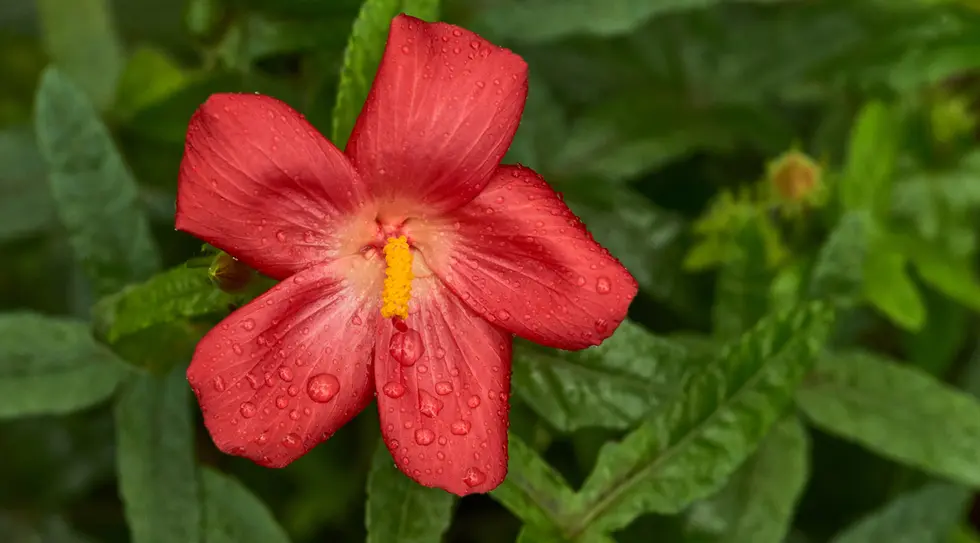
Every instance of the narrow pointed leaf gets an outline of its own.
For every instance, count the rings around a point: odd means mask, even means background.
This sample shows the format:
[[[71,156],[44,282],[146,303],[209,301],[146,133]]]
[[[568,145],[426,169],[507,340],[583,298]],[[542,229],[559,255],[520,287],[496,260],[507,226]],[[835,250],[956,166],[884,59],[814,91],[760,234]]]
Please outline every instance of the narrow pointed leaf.
[[[861,300],[864,277],[864,264],[867,257],[869,231],[871,227],[871,218],[867,212],[856,211],[844,213],[818,253],[809,287],[811,297],[825,299],[838,306],[849,306]]]
[[[117,442],[117,466],[120,492],[133,543],[163,543],[199,541],[201,536],[201,498],[194,455],[193,426],[190,408],[190,390],[182,369],[177,369],[164,378],[141,374],[126,385],[115,407]]]
[[[289,543],[290,539],[266,505],[238,480],[208,467],[199,470],[203,507],[203,543]]]
[[[94,340],[85,322],[57,317],[49,317],[31,313],[0,314],[0,418],[63,414],[82,409],[105,400],[113,394],[121,380],[128,374],[126,367],[109,349]]]
[[[890,196],[890,187],[900,142],[900,121],[896,109],[879,102],[869,102],[860,112],[851,131],[847,157],[840,185],[840,200],[845,210],[856,210],[861,209],[871,211],[877,216],[887,212]]]
[[[624,321],[613,335],[599,346],[576,352],[542,348],[524,340],[516,343],[513,381],[516,394],[558,430],[569,432],[585,427],[627,428],[638,421],[649,412],[679,394],[683,377],[692,365],[687,350],[668,339],[657,337],[630,321]]]
[[[137,186],[116,148],[108,131],[82,90],[58,70],[49,68],[42,76],[36,100],[36,131],[40,150],[48,166],[49,180],[57,214],[68,233],[73,252],[99,295],[111,293],[128,283],[145,279],[159,267],[159,259],[155,243],[151,236],[148,220],[140,206]]]
[[[782,543],[788,534],[795,515],[795,507],[802,494],[809,475],[809,439],[806,429],[795,415],[776,424],[757,450],[730,479],[722,491],[708,500],[695,504],[688,515],[697,532],[703,533],[703,541],[725,543]],[[697,526],[700,518],[713,519],[709,527]]]
[[[491,493],[492,497],[503,505],[527,525],[537,527],[537,531],[544,533],[558,533],[558,527],[563,525],[562,519],[567,506],[573,502],[574,495],[562,477],[532,449],[514,434],[509,434],[509,451],[508,474],[503,484]]]
[[[703,498],[718,490],[735,469],[752,453],[781,414],[824,341],[829,327],[830,315],[823,304],[811,304],[801,308],[768,317],[722,352],[719,360],[691,378],[681,396],[619,442],[604,445],[593,472],[581,488],[579,509],[566,533],[574,536],[590,528],[614,532],[645,512],[677,513],[697,499]]]
[[[919,369],[902,365],[877,355],[861,352],[829,353],[820,358],[813,372],[797,393],[796,401],[806,416],[816,425],[825,431],[855,442],[877,454],[939,476],[974,486],[980,485],[980,401],[971,396],[943,383]]]
[[[366,515],[365,521],[368,535],[368,543],[402,542],[407,543],[436,543],[440,542],[451,521],[454,499],[453,495],[440,489],[423,487],[406,476],[397,469],[387,448],[379,445],[375,452],[368,477]]]

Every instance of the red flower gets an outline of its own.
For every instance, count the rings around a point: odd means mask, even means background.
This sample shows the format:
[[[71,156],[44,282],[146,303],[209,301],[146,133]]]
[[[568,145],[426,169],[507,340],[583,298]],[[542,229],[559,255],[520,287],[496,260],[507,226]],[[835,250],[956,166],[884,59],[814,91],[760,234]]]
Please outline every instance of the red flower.
[[[281,283],[225,319],[201,340],[187,373],[215,444],[223,451],[272,467],[284,467],[323,441],[377,397],[383,438],[400,470],[418,482],[460,495],[494,489],[505,478],[512,333],[557,348],[579,349],[602,342],[623,319],[638,287],[627,271],[596,242],[550,187],[531,169],[500,164],[517,128],[527,92],[526,65],[520,57],[458,27],[400,16],[394,19],[377,77],[344,155],[287,105],[266,96],[227,94],[213,95],[191,118],[179,181],[175,226],[229,253]]]

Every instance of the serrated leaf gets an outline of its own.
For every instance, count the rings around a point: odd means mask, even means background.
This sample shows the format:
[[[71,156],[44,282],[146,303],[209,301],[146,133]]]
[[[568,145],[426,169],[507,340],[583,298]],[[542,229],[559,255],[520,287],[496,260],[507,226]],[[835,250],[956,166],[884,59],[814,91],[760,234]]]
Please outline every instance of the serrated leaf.
[[[869,232],[871,228],[871,217],[866,211],[846,212],[840,219],[817,255],[809,287],[810,296],[819,299],[825,299],[836,305],[846,307],[853,305],[861,300],[865,275],[864,268],[868,250]]]
[[[203,508],[202,512],[203,520],[202,543],[289,543],[290,539],[283,528],[279,525],[269,508],[244,485],[237,479],[208,467],[202,467],[199,472]]]
[[[59,317],[49,317],[32,313],[13,313],[0,315],[0,418],[63,414],[86,408],[109,398],[128,372],[121,360],[92,337],[85,322]]]
[[[124,337],[161,324],[217,313],[227,312],[230,305],[243,301],[242,296],[225,293],[213,285],[208,275],[207,268],[179,266],[156,275],[144,283],[133,285],[100,301],[93,310],[96,330],[109,342],[114,343]]]
[[[371,469],[368,476],[365,524],[367,529],[367,543],[405,542],[410,543],[439,543],[451,523],[454,496],[440,489],[423,487],[410,479],[397,469],[387,448],[379,444],[374,454]]]
[[[561,519],[566,507],[574,501],[573,493],[561,475],[548,464],[532,449],[514,434],[509,433],[509,457],[507,478],[497,489],[491,492],[491,496],[503,505],[527,525],[537,527],[540,531],[554,532],[556,526],[562,526]]]
[[[806,429],[795,415],[776,424],[755,453],[735,473],[721,492],[709,499],[695,504],[688,513],[689,520],[700,537],[698,541],[715,541],[727,543],[782,543],[789,532],[795,513],[795,507],[802,494],[809,475],[809,439]]]
[[[917,287],[908,273],[907,257],[880,235],[875,235],[872,239],[864,262],[863,273],[869,280],[863,282],[863,290],[865,299],[897,325],[911,331],[918,331],[923,325],[926,318],[926,308]]]
[[[900,142],[900,120],[894,107],[890,107],[880,102],[869,102],[860,111],[851,132],[847,156],[839,186],[840,200],[845,210],[871,210],[876,217],[886,213],[890,199],[890,187]]]
[[[811,304],[801,308],[768,317],[726,349],[715,363],[707,366],[689,381],[682,396],[660,411],[621,441],[604,445],[595,468],[580,490],[578,507],[565,534],[574,536],[589,529],[609,532],[624,527],[639,515],[648,512],[673,514],[717,490],[731,474],[753,451],[779,417],[825,339],[831,315],[822,304]]]
[[[769,268],[767,247],[759,226],[761,221],[753,220],[740,227],[735,239],[738,249],[737,253],[721,267],[718,273],[715,302],[712,308],[713,331],[716,336],[723,339],[735,338],[753,326],[769,309],[770,286],[773,281],[773,274]]]
[[[178,368],[163,379],[148,374],[136,377],[124,387],[115,405],[117,464],[119,491],[133,543],[153,543],[192,542],[201,540],[201,524],[202,504],[194,451],[194,428],[190,408],[190,390],[182,368]]]
[[[877,355],[856,351],[826,354],[820,358],[813,372],[797,392],[796,400],[805,415],[816,425],[827,432],[855,442],[879,455],[939,476],[974,486],[980,486],[980,401],[941,382],[919,369],[902,365]]]
[[[917,490],[904,494],[856,523],[834,538],[831,543],[946,543],[963,516],[971,494],[970,489],[945,483],[931,483]]]
[[[41,153],[47,163],[49,181],[57,213],[68,234],[76,259],[81,263],[98,294],[108,294],[128,283],[148,278],[159,266],[159,256],[149,228],[149,223],[140,205],[137,186],[116,148],[108,131],[81,90],[64,75],[50,67],[42,77],[36,100],[35,128]]]
[[[122,49],[115,31],[109,0],[37,0],[38,13],[42,29],[42,37],[47,51],[54,63],[66,74],[83,88],[91,100],[100,110],[111,104],[116,88],[116,82],[123,65]]]
[[[345,52],[333,115],[331,140],[339,149],[344,149],[368,94],[383,53],[391,21],[398,13],[405,13],[431,22],[438,18],[439,0],[365,0],[355,21]]]
[[[0,131],[0,242],[10,239],[24,237],[47,229],[55,223],[53,202],[45,178],[46,174],[44,163],[38,151],[33,132],[25,128],[8,128]]]
[[[655,336],[628,320],[622,323],[613,336],[599,346],[576,352],[543,348],[529,342],[519,341],[515,344],[513,384],[516,394],[559,431],[569,432],[586,427],[627,428],[678,394],[683,383],[683,378],[691,368],[691,358],[685,349],[669,340]]]

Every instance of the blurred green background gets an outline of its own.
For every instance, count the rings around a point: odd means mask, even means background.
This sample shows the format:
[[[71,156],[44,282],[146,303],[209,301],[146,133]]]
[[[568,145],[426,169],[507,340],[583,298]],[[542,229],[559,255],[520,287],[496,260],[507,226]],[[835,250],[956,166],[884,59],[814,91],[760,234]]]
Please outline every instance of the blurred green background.
[[[974,1],[909,0],[444,0],[440,19],[469,28],[525,57],[530,67],[530,92],[524,119],[507,161],[533,166],[551,182],[594,233],[635,275],[642,289],[629,315],[641,334],[657,334],[695,350],[736,336],[811,284],[841,308],[830,345],[865,349],[948,383],[967,388],[977,336],[980,289],[974,275],[980,203],[980,10]],[[212,92],[259,92],[283,99],[329,136],[344,52],[361,0],[3,0],[0,4],[0,309],[92,319],[92,305],[109,290],[91,282],[73,255],[71,220],[59,215],[50,188],[52,167],[36,137],[37,122],[77,122],[74,113],[46,110],[46,121],[37,120],[35,102],[42,71],[52,63],[86,93],[131,172],[165,268],[201,255],[199,241],[173,231],[175,185],[188,118]],[[15,416],[0,409],[0,542],[131,541],[117,489],[113,409],[104,403],[62,416]],[[553,354],[518,348],[511,429],[577,488],[593,469],[600,446],[632,429],[657,394],[623,379],[681,379],[634,369],[645,364],[643,348],[596,355],[625,357],[618,385],[585,387],[586,380],[602,383],[603,360],[582,362],[584,370],[542,377]],[[284,470],[267,470],[217,452],[195,419],[199,461],[236,476],[266,504],[295,542],[364,541],[365,486],[379,430],[371,408],[326,443]],[[810,471],[788,536],[792,542],[823,542],[923,483],[923,465],[907,466],[816,428],[810,434]],[[458,501],[446,539],[455,542],[489,543],[514,540],[522,526],[517,517],[487,495]],[[708,541],[688,528],[710,513],[693,506],[678,517],[647,514],[613,537],[622,543]],[[948,500],[938,531],[852,537],[845,541],[976,541],[963,512],[971,493],[959,488],[953,498],[926,495],[922,501]],[[186,363],[194,332],[168,336],[158,328],[152,337]],[[858,396],[855,409],[902,411],[905,404]],[[148,354],[113,345],[135,365],[153,369]],[[623,394],[619,407],[597,415],[592,409],[608,395]],[[83,128],[47,138],[100,138]],[[922,431],[948,415],[941,410],[915,428]],[[221,316],[193,320],[198,332]],[[0,379],[19,375],[0,364]],[[869,197],[865,186],[889,186]],[[545,541],[526,532],[524,541]]]

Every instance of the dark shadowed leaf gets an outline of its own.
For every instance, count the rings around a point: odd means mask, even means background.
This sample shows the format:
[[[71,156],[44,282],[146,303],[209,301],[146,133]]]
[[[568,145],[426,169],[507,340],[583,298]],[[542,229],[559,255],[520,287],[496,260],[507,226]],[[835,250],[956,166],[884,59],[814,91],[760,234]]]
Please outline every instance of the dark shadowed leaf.
[[[190,406],[190,390],[181,367],[164,378],[148,375],[140,375],[127,383],[115,405],[117,460],[119,491],[133,543],[153,543],[192,542],[201,540],[202,503],[194,452],[194,434]]]
[[[628,320],[622,323],[613,336],[599,346],[576,352],[544,348],[525,341],[518,341],[516,345],[513,382],[516,394],[558,430],[569,432],[585,427],[627,428],[678,394],[683,384],[683,377],[691,370],[692,358],[684,348],[668,339],[655,336]]]
[[[451,520],[454,501],[453,495],[440,489],[423,487],[406,476],[397,469],[387,448],[381,445],[376,448],[368,478],[366,513],[365,522],[368,534],[367,543],[403,542],[408,543],[438,543],[449,526]]]
[[[199,470],[203,509],[201,513],[203,517],[202,543],[289,543],[290,539],[266,505],[237,479],[208,467],[204,467]]]
[[[0,418],[49,414],[62,414],[85,408],[111,397],[119,383],[128,373],[126,367],[119,358],[92,337],[87,323],[60,317],[48,317],[31,313],[0,314]]]
[[[901,496],[851,526],[833,539],[832,543],[942,543],[947,542],[965,512],[967,500],[972,493],[969,489],[946,483],[931,483]]]
[[[64,75],[55,69],[48,69],[42,77],[37,97],[35,126],[40,150],[47,164],[49,181],[58,216],[66,229],[77,260],[82,264],[97,293],[108,294],[129,283],[147,278],[159,265],[159,259],[148,221],[140,206],[137,186],[113,143],[109,133],[84,93]]]
[[[557,527],[562,525],[562,516],[575,497],[560,474],[540,457],[534,450],[513,434],[509,434],[509,458],[507,479],[490,495],[528,525],[546,533],[556,533]]]
[[[24,237],[47,229],[55,223],[54,209],[46,177],[45,165],[38,151],[33,132],[25,128],[11,128],[0,131],[0,242],[14,238]]]
[[[810,295],[818,299],[825,299],[836,305],[846,307],[861,301],[864,278],[864,270],[871,219],[868,213],[860,211],[847,212],[841,217],[817,255],[809,287]]]

